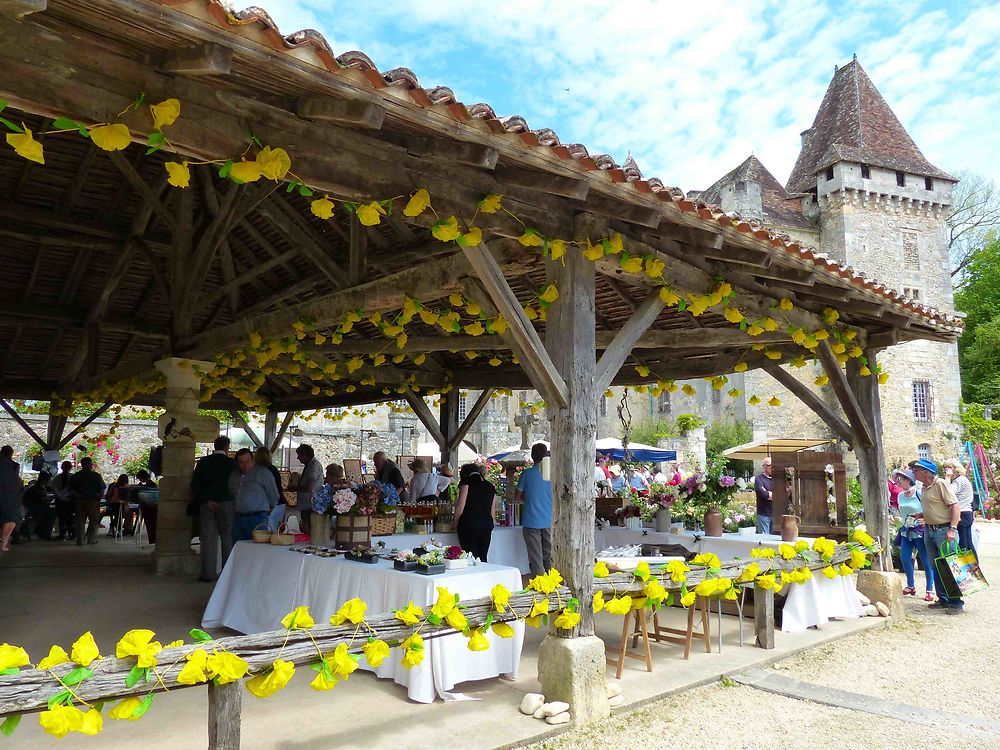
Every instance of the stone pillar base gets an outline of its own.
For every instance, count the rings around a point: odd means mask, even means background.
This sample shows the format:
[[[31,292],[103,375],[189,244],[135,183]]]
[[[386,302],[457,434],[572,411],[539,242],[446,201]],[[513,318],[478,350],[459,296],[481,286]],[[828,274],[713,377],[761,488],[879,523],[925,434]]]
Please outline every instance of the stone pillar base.
[[[858,572],[857,589],[871,600],[872,604],[881,601],[890,609],[890,616],[905,620],[906,615],[903,600],[901,577],[895,572],[887,572],[872,570],[863,570]]]
[[[573,723],[578,726],[589,724],[608,717],[610,713],[606,681],[605,643],[596,636],[573,638],[564,638],[548,635],[540,646],[538,661],[538,672],[546,702],[561,701],[569,703]]]
[[[200,557],[191,551],[183,552],[161,552],[154,550],[152,557],[152,567],[155,575],[174,575],[197,576],[200,571]]]

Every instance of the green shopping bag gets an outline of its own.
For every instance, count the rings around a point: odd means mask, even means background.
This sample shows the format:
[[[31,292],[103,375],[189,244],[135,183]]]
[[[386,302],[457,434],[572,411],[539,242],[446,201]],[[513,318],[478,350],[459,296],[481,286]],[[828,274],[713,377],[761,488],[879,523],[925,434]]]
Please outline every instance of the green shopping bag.
[[[939,557],[934,560],[935,574],[941,582],[944,590],[949,599],[954,598],[962,598],[990,587],[980,567],[974,551],[959,549],[957,542],[942,542],[939,548]]]

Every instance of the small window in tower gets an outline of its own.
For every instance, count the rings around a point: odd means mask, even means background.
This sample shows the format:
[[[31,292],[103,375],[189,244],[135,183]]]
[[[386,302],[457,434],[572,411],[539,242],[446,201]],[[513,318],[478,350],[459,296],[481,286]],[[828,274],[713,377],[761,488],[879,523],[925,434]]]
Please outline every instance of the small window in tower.
[[[923,443],[917,446],[917,450],[918,458],[924,460],[929,460],[931,456],[931,445],[927,443]]]
[[[904,297],[919,302],[921,299],[921,289],[914,287],[908,287],[904,286],[902,290]]]
[[[933,190],[933,179],[929,177],[924,177],[924,183],[925,189],[929,191]]]
[[[870,179],[870,167],[866,164],[861,164],[861,177],[864,179]]]
[[[827,181],[833,180],[834,176],[834,168],[831,166],[826,169],[825,176]]]
[[[744,194],[747,192],[746,183],[743,181],[737,181],[734,187],[735,193],[740,194]]]
[[[914,419],[919,422],[931,422],[931,416],[930,387],[930,382],[925,380],[914,380],[912,384],[913,398],[913,409]]]
[[[896,174],[896,182],[897,186],[902,187],[906,187],[906,176],[904,172],[898,171],[894,174]]]

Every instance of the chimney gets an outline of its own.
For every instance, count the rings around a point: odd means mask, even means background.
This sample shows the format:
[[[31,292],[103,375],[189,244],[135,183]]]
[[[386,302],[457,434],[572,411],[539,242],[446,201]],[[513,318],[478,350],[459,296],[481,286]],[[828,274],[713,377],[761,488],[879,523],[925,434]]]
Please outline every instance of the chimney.
[[[809,139],[813,129],[806,129],[800,133],[801,143],[802,149],[805,149],[808,145]]]

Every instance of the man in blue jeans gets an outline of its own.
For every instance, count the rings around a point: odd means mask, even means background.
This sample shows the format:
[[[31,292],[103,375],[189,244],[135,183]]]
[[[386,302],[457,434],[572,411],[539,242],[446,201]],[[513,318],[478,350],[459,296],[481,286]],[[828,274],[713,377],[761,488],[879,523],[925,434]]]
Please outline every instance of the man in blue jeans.
[[[249,449],[243,448],[236,453],[236,464],[238,470],[231,475],[229,482],[230,493],[234,499],[234,507],[235,515],[232,528],[232,537],[233,543],[252,540],[252,532],[258,525],[267,523],[270,512],[275,506],[279,498],[279,492],[273,475],[267,467],[255,464],[253,455]]]
[[[772,461],[768,455],[762,463],[762,472],[755,479],[754,485],[756,498],[757,524],[756,530],[758,534],[772,534]]]
[[[937,476],[937,464],[927,459],[920,459],[911,463],[910,466],[916,478],[923,486],[920,498],[923,511],[922,515],[925,525],[925,542],[929,556],[932,561],[939,557],[941,545],[945,543],[951,544],[956,540],[960,513],[958,501],[949,482]],[[950,599],[945,590],[941,575],[934,575],[934,582],[938,601],[928,606],[945,610],[950,614],[957,614],[963,611],[964,603],[960,597]]]

